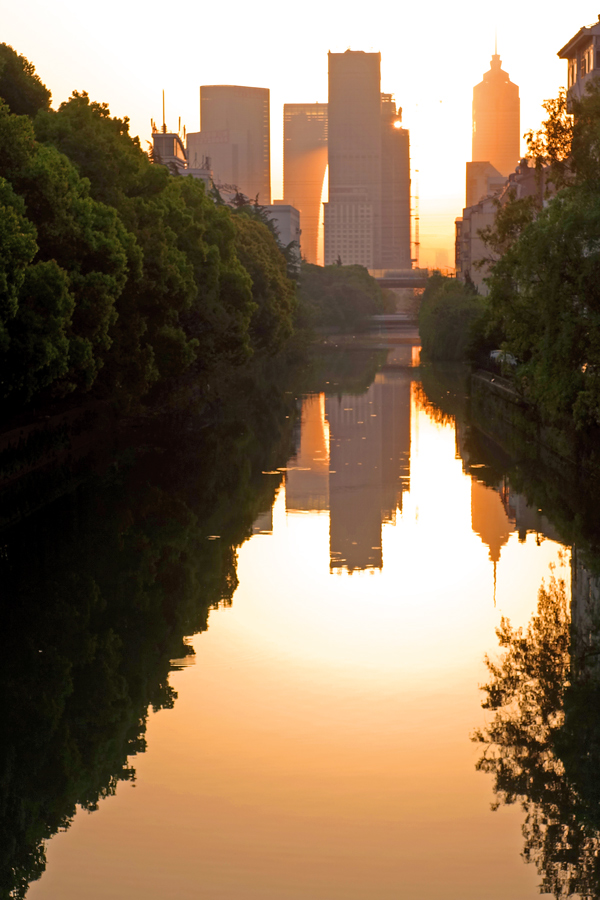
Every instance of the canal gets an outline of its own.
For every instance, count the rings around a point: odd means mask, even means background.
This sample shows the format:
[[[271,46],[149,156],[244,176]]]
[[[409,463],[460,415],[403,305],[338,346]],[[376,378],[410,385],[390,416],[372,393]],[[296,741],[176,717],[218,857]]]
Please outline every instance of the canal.
[[[528,900],[541,894],[597,897],[597,803],[572,751],[583,743],[565,724],[564,696],[574,677],[567,664],[575,639],[570,619],[572,547],[562,523],[514,475],[514,461],[470,421],[463,374],[419,368],[418,348],[410,340],[360,347],[350,342],[328,351],[306,379],[307,391],[283,393],[276,411],[242,427],[236,416],[213,434],[187,434],[185,448],[149,450],[140,462],[97,478],[9,532],[4,550],[4,596],[17,599],[5,619],[3,681],[17,704],[2,742],[6,791],[2,882],[6,896],[46,900],[240,900],[371,900],[459,900]],[[491,673],[484,659],[502,660],[497,631],[505,620],[524,631],[512,671]],[[494,676],[497,690],[514,693],[500,711],[481,707]],[[597,583],[584,559],[577,575],[590,599]],[[586,700],[585,734],[597,734]],[[542,624],[526,647],[530,623]]]

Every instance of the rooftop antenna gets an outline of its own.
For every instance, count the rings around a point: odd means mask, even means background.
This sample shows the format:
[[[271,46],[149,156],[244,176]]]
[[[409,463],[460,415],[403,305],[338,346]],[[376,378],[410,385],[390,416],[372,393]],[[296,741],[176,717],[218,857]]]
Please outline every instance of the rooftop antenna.
[[[180,134],[181,130],[181,117],[179,117],[178,124],[178,134]]]
[[[163,116],[162,133],[166,133],[165,112],[165,93],[163,88],[162,94]]]
[[[420,225],[419,202],[419,170],[415,168],[415,193],[413,197],[414,202],[413,213],[414,235],[414,258],[410,261],[415,263],[417,268],[419,268],[420,242]]]

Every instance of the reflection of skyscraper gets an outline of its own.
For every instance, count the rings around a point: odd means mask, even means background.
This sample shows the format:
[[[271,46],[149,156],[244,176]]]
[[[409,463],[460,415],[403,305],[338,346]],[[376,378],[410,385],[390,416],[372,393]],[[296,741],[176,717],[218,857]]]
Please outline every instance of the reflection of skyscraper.
[[[410,466],[410,419],[411,375],[409,370],[397,370],[379,374],[366,393],[359,395],[344,394],[335,396],[313,395],[304,400],[299,448],[286,473],[286,510],[291,511],[309,511],[330,510],[330,565],[332,569],[356,570],[382,567],[382,523],[395,523],[396,511],[402,508],[402,492],[408,490]]]
[[[346,568],[351,570],[382,567],[381,522],[394,522],[397,508],[401,508],[402,492],[407,489],[410,463],[410,391],[411,379],[408,373],[379,375],[366,393],[358,396],[327,397],[326,410],[330,428],[330,471],[329,493],[330,515],[330,564],[332,568]]]
[[[313,264],[317,263],[319,224],[323,184],[327,162],[327,145],[328,111],[327,104],[284,104],[284,200],[300,211],[302,232],[302,251],[308,262]]]
[[[201,132],[187,135],[187,153],[190,166],[200,166],[203,159],[209,158],[215,183],[235,185],[240,191],[252,199],[258,195],[262,204],[269,205],[271,201],[270,176],[270,130],[269,89],[228,85],[205,85],[200,87],[200,100]]]
[[[319,511],[328,509],[329,493],[329,461],[328,428],[325,418],[325,394],[307,396],[303,402],[302,409],[300,439],[298,450],[294,459],[289,465],[285,480],[286,490],[286,509],[294,511]]]
[[[473,88],[473,118],[472,161],[487,161],[503,176],[507,177],[515,168],[520,158],[520,103],[518,86],[511,82],[507,73],[502,70],[500,57],[496,52],[492,57],[490,70],[484,74],[482,82]]]
[[[471,484],[471,517],[472,529],[488,547],[490,560],[496,564],[499,560],[502,547],[508,542],[509,536],[513,529],[498,492],[472,477]]]

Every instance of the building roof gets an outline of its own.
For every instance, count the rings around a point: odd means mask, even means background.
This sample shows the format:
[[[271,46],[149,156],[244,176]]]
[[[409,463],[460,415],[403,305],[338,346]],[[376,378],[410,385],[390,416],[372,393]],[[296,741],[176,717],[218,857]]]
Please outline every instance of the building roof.
[[[581,41],[583,38],[587,38],[594,34],[600,34],[600,15],[599,18],[599,22],[587,27],[582,27],[567,43],[557,54],[560,59],[568,59],[573,57],[573,51]]]

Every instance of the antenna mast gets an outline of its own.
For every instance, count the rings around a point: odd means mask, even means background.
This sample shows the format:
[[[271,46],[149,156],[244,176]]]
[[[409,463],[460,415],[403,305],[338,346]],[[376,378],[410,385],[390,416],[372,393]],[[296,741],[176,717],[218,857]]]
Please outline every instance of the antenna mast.
[[[419,187],[418,178],[419,170],[415,168],[415,187],[413,215],[414,229],[414,259],[411,261],[416,264],[416,268],[419,268],[420,236],[419,194]]]
[[[165,112],[165,93],[163,88],[162,94],[163,116],[162,133],[166,133]]]

